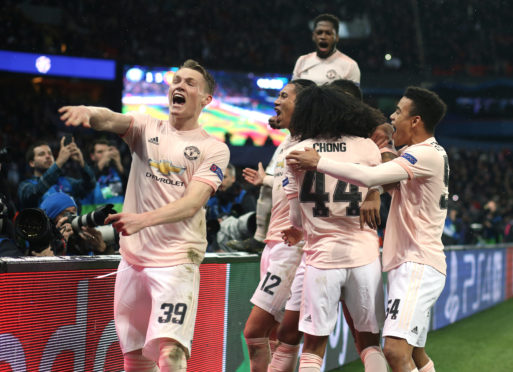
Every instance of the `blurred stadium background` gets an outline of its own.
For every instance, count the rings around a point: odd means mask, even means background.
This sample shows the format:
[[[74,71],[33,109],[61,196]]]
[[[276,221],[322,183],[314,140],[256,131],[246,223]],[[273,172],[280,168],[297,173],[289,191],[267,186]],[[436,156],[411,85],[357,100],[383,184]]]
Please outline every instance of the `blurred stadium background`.
[[[26,149],[36,138],[46,137],[53,141],[67,130],[58,119],[56,108],[66,104],[85,104],[105,106],[118,111],[141,109],[158,116],[167,115],[162,103],[167,90],[166,77],[187,58],[197,59],[215,72],[219,83],[216,100],[202,117],[202,121],[209,131],[232,145],[232,161],[238,166],[253,166],[260,159],[265,163],[284,134],[269,130],[266,124],[275,95],[290,76],[295,61],[299,55],[312,51],[311,20],[322,12],[334,12],[342,21],[339,48],[358,62],[362,73],[361,86],[366,100],[389,115],[406,85],[421,85],[436,90],[449,104],[449,113],[437,131],[438,140],[448,149],[450,155],[452,207],[457,210],[458,243],[497,242],[504,240],[504,229],[513,217],[512,163],[513,123],[513,35],[511,23],[513,5],[507,0],[428,1],[404,0],[388,3],[374,0],[356,1],[329,0],[324,2],[271,0],[248,2],[228,0],[218,2],[157,0],[146,3],[130,0],[121,2],[87,1],[7,1],[2,2],[0,18],[0,50],[4,51],[0,58],[0,91],[4,99],[0,102],[1,146],[11,146],[14,151],[13,162],[1,172],[14,188],[29,172],[23,156]],[[66,64],[84,60],[64,61],[60,72],[55,72],[58,62],[46,72],[54,56],[94,58],[115,64],[96,77],[81,78],[78,73],[89,68]],[[20,59],[6,51],[31,53],[49,58],[28,70],[21,69]],[[78,144],[85,144],[92,133],[86,131],[76,135]],[[493,221],[494,228],[487,228],[487,220]],[[125,148],[125,162],[130,162]]]
[[[1,178],[7,181],[14,201],[18,183],[31,173],[24,159],[25,150],[37,139],[45,138],[54,143],[68,130],[59,120],[56,109],[62,105],[77,104],[105,106],[117,111],[141,110],[156,116],[166,117],[165,98],[168,80],[175,68],[188,58],[196,59],[214,72],[219,84],[216,99],[200,119],[207,130],[230,145],[233,163],[238,167],[255,166],[258,161],[266,163],[285,134],[279,131],[270,131],[266,124],[277,92],[288,80],[297,57],[313,50],[311,39],[311,20],[320,13],[333,13],[342,20],[339,49],[358,61],[362,76],[361,85],[366,101],[389,115],[406,85],[421,85],[434,90],[448,103],[449,111],[436,133],[440,143],[448,149],[451,170],[449,215],[444,236],[446,244],[481,246],[513,242],[513,2],[506,0],[402,0],[391,2],[375,0],[329,0],[318,2],[301,0],[219,1],[194,0],[114,1],[3,0],[0,9],[0,148],[9,147],[13,156],[1,169]],[[474,269],[465,266],[469,261],[464,250],[448,255],[448,263],[463,273],[482,270],[494,278],[497,265],[503,265],[500,278],[505,284],[498,290],[490,284],[490,302],[483,297],[484,290],[478,289],[472,303],[473,310],[478,311],[499,301],[494,291],[502,291],[501,301],[511,295],[511,248],[506,252],[499,249],[476,254]],[[73,132],[82,150],[94,135],[91,131],[79,129]],[[108,137],[121,147],[125,164],[129,165],[129,153],[118,138]],[[447,298],[461,290],[455,283]],[[448,314],[449,323],[460,318],[452,315]]]

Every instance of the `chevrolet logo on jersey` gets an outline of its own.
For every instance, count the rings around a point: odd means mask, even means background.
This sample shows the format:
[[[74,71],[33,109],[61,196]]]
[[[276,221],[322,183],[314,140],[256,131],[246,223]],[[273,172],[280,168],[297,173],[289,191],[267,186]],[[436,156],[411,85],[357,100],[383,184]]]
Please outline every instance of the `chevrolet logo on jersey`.
[[[182,175],[186,169],[181,167],[175,166],[169,161],[165,160],[161,160],[158,162],[151,159],[148,160],[150,167],[156,168],[160,173],[167,176],[173,173],[180,175]]]

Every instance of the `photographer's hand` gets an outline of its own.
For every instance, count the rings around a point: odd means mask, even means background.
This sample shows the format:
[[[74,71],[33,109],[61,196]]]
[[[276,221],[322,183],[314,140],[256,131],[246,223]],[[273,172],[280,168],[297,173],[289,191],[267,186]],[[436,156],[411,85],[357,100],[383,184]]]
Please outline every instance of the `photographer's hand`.
[[[66,222],[68,219],[68,217],[63,217],[58,220],[56,227],[58,228],[62,235],[65,241],[67,242],[69,238],[73,233],[73,230],[71,224]]]
[[[92,246],[93,251],[97,252],[102,253],[107,249],[106,244],[103,240],[101,233],[94,228],[82,226],[82,232],[79,233],[79,236],[84,240],[90,243]]]

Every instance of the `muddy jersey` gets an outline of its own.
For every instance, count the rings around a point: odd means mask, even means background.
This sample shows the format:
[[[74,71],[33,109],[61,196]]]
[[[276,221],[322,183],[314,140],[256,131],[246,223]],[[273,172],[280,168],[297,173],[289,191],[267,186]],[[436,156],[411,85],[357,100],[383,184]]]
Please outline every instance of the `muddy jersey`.
[[[123,208],[123,212],[142,213],[160,208],[183,197],[188,186],[192,180],[207,183],[215,193],[223,178],[223,172],[226,168],[229,160],[229,151],[226,145],[208,134],[201,128],[185,131],[178,131],[167,121],[158,120],[148,115],[131,112],[132,121],[127,131],[122,137],[131,150],[132,161]],[[189,263],[199,264],[203,259],[207,244],[206,235],[205,208],[200,208],[194,216],[177,222],[148,227],[133,235],[120,237],[120,252],[129,263],[147,267],[161,267]]]

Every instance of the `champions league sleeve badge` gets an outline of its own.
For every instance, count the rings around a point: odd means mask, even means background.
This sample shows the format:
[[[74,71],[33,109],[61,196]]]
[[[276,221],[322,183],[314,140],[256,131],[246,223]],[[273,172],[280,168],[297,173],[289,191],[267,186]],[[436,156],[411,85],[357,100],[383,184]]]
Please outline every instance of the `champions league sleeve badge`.
[[[216,164],[212,164],[210,168],[210,172],[211,171],[217,175],[221,181],[224,179],[224,175],[220,167],[219,168]]]

